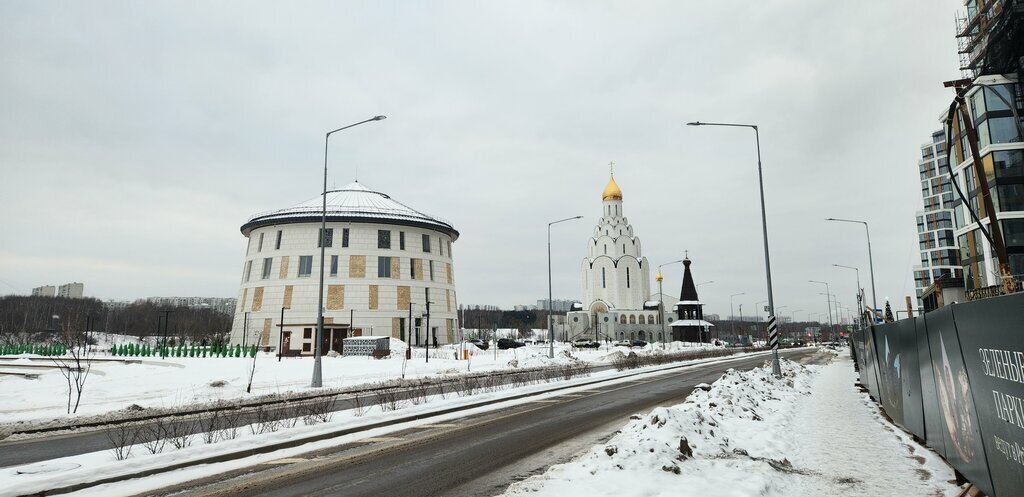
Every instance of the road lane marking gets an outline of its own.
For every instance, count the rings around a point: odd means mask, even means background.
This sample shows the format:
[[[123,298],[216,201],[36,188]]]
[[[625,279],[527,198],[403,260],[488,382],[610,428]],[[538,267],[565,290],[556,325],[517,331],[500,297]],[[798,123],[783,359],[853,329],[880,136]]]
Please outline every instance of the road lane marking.
[[[401,437],[370,437],[368,438],[360,439],[359,442],[371,443],[386,442],[398,441],[404,439]]]

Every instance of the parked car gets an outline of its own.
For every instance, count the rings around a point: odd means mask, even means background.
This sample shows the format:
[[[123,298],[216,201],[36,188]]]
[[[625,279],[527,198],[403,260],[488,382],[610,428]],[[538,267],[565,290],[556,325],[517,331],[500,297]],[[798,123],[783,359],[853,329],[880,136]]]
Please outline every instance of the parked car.
[[[512,349],[526,346],[524,342],[515,340],[508,338],[500,338],[497,342],[498,348],[503,350],[508,349]]]
[[[632,347],[632,342],[628,340],[622,340],[614,342],[613,346],[622,347]]]
[[[489,343],[486,341],[479,339],[472,339],[467,342],[474,345],[478,348],[482,350],[487,350],[489,347]]]
[[[595,348],[595,349],[600,347],[600,343],[596,341],[587,339],[578,339],[573,342],[572,346],[579,348]]]
[[[636,339],[631,341],[632,346],[637,347],[644,347],[649,343],[643,340]]]

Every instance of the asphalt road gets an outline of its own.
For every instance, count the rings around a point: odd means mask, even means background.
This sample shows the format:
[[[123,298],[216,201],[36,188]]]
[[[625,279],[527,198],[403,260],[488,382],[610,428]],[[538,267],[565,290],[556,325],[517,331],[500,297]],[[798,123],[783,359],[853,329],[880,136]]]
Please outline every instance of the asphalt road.
[[[9,440],[0,441],[0,468],[23,465],[71,455],[108,450],[112,446],[109,434],[116,435],[116,429],[103,428],[74,431],[66,431],[33,438],[13,441]],[[208,424],[209,415],[193,415],[182,417],[166,417],[159,422],[185,426],[188,431],[195,433],[209,431],[203,429],[204,423]],[[257,421],[257,415],[250,409],[233,414],[230,419],[220,421],[245,429],[249,424]],[[264,418],[279,419],[291,418],[297,415],[294,407],[277,405],[267,408]],[[344,395],[338,397],[333,406],[334,412],[355,408],[352,399]],[[139,429],[134,431],[138,444],[157,437],[153,430]],[[597,366],[592,368],[594,372],[612,368],[612,366]],[[144,421],[136,423],[150,428],[155,424],[151,421]],[[458,380],[448,380],[448,388],[456,384]],[[429,394],[437,394],[437,388],[428,389]],[[371,399],[365,395],[361,398],[364,403]],[[304,403],[295,401],[292,405]]]
[[[633,414],[658,406],[681,402],[697,384],[714,382],[727,368],[748,369],[763,365],[766,355],[699,366],[651,378],[610,385],[596,385],[585,391],[528,403],[490,413],[412,429],[283,460],[273,461],[253,467],[166,489],[149,495],[243,496],[302,496],[309,495],[378,496],[382,495],[431,496],[494,495],[514,481],[543,471],[550,465],[566,461],[583,448],[606,439]],[[818,362],[822,356],[814,351],[805,349],[797,351],[783,351],[782,356],[795,360]]]

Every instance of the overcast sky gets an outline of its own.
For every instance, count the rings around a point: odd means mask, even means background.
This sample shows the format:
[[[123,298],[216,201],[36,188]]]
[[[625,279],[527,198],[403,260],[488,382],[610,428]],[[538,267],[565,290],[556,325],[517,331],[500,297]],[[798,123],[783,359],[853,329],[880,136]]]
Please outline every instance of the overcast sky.
[[[554,296],[580,299],[579,268],[600,209],[610,161],[614,161],[625,210],[652,266],[690,255],[700,290],[707,312],[728,315],[730,293],[747,315],[766,295],[753,133],[745,129],[684,127],[687,120],[747,122],[760,124],[775,298],[781,312],[826,313],[824,288],[807,280],[827,280],[841,303],[854,307],[855,275],[832,264],[860,266],[862,284],[870,290],[865,236],[860,225],[824,222],[828,216],[867,219],[871,224],[879,304],[888,296],[897,308],[915,290],[911,268],[918,260],[914,213],[921,205],[916,162],[952,93],[940,83],[959,77],[953,19],[959,0],[632,2],[263,2],[55,2],[3,0],[0,11],[0,294],[27,294],[33,286],[81,281],[90,297],[128,299],[149,296],[237,296],[246,241],[238,228],[250,215],[312,199],[320,189],[324,131],[382,113],[389,118],[332,137],[330,182],[340,187],[355,178],[421,211],[450,220],[461,233],[454,260],[460,303],[508,306],[547,297],[546,223],[579,214],[584,220],[557,225],[553,237]],[[679,294],[682,265],[666,267],[665,293]]]

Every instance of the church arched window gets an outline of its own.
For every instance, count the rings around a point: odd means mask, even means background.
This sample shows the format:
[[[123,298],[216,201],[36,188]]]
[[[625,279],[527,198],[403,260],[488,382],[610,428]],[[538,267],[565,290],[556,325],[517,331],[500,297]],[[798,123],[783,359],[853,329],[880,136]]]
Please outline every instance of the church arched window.
[[[648,323],[651,324],[655,324],[655,319],[653,314],[648,316]]]
[[[602,270],[602,288],[606,288],[606,281],[605,268],[602,267],[601,272]]]
[[[636,324],[636,316],[634,315],[630,315],[629,320],[631,325],[632,324]]]
[[[640,315],[639,317],[638,324],[646,324],[645,317],[644,315]]]
[[[630,288],[630,272],[628,266],[626,269],[626,278],[627,288]]]

